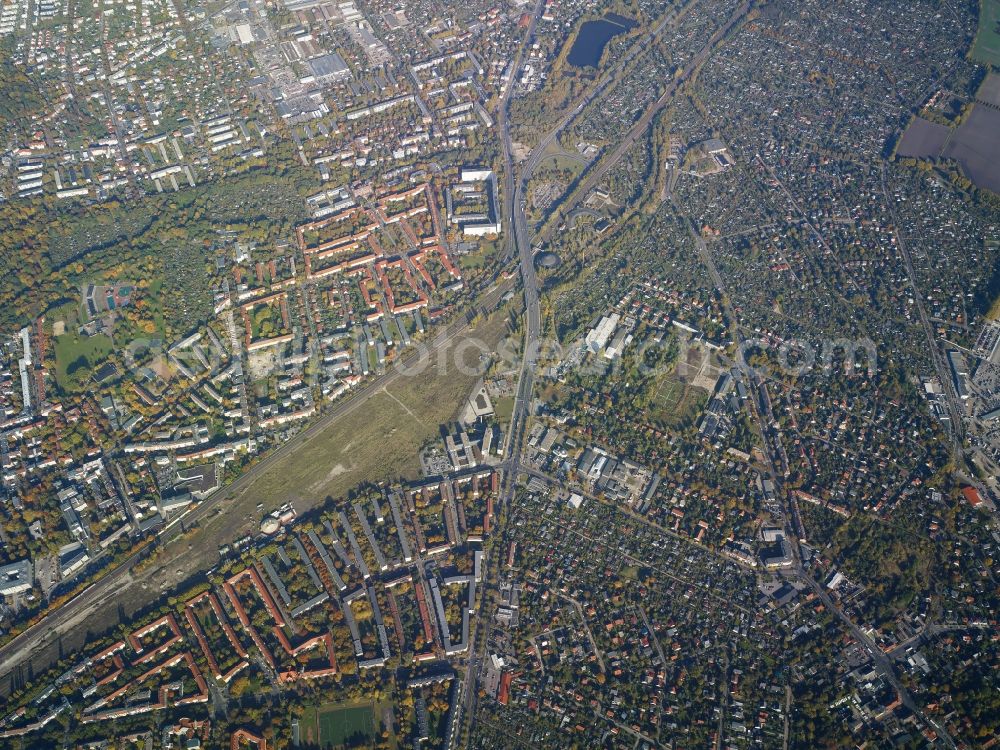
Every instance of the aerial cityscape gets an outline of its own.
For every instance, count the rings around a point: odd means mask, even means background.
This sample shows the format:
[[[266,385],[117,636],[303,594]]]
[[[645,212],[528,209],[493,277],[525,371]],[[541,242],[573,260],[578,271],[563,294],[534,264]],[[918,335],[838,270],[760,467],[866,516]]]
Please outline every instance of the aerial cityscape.
[[[0,0],[0,749],[147,750],[548,749],[1000,750],[1000,0]]]

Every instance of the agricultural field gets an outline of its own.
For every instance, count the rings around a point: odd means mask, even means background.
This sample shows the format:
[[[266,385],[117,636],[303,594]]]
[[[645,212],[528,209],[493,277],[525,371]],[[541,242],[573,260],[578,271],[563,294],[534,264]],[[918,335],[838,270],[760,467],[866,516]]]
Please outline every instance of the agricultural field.
[[[974,60],[1000,69],[1000,0],[980,0],[979,26],[978,31],[971,53]]]
[[[996,137],[1000,124],[1000,112],[991,107],[976,105],[968,116],[957,129],[942,152],[942,156],[955,160],[961,165],[964,173],[978,187],[1000,194],[1000,144]],[[1000,46],[1000,33],[996,39]]]

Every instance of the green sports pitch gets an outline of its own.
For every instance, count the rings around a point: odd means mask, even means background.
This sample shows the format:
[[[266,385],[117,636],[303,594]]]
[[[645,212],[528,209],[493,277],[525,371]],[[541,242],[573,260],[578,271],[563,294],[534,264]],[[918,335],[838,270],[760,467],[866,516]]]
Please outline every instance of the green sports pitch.
[[[358,705],[330,704],[307,708],[300,719],[300,737],[304,746],[324,749],[347,748],[366,748],[372,746],[376,730],[373,704],[368,703]]]

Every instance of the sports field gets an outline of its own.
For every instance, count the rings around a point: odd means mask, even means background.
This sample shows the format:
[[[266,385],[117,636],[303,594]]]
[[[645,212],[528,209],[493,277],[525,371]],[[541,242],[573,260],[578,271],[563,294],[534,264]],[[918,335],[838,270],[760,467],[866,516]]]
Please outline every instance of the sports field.
[[[981,63],[991,65],[996,68],[1000,68],[1000,0],[980,0],[979,27],[972,51],[972,58]]]
[[[370,703],[362,704],[329,704],[307,708],[300,719],[300,737],[305,747],[334,748],[362,748],[371,746],[376,732],[374,706]]]

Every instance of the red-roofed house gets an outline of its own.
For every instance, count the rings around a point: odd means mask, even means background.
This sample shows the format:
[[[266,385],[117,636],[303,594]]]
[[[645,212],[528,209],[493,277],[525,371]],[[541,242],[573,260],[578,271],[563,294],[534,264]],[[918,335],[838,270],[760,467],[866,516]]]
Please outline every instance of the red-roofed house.
[[[977,507],[982,503],[982,499],[979,494],[976,488],[970,486],[962,488],[962,493],[969,504],[973,507]]]

